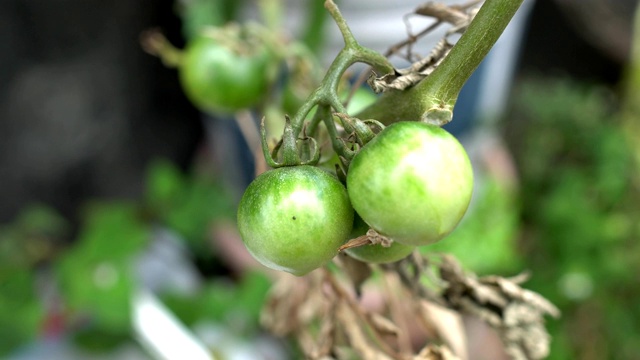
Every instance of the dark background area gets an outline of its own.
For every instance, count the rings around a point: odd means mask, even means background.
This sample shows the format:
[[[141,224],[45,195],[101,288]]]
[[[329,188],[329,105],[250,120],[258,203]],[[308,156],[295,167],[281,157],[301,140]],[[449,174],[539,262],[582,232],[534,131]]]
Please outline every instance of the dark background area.
[[[138,197],[142,190],[144,167],[152,158],[165,157],[186,168],[204,136],[199,113],[187,102],[180,89],[176,71],[166,69],[159,60],[141,51],[138,40],[141,32],[151,27],[159,27],[175,45],[182,46],[180,23],[171,0],[153,1],[149,0],[108,2],[95,0],[77,1],[62,0],[42,1],[7,0],[0,3],[0,172],[0,222],[10,221],[26,203],[41,202],[52,206],[68,218],[76,220],[78,206],[88,198],[117,197]],[[621,75],[621,61],[586,40],[568,8],[560,8],[555,1],[537,1],[531,14],[529,29],[525,37],[516,78],[528,74],[554,74],[616,85]]]
[[[198,113],[188,102],[179,88],[176,72],[165,68],[157,59],[144,53],[138,43],[140,33],[149,27],[160,26],[175,43],[180,44],[180,21],[173,12],[173,1],[36,1],[8,0],[0,3],[0,107],[0,222],[7,222],[27,203],[42,202],[53,206],[68,218],[75,219],[79,205],[88,198],[103,197],[138,197],[142,189],[143,173],[149,160],[156,157],[167,158],[182,166],[187,165],[202,137],[202,131]]]

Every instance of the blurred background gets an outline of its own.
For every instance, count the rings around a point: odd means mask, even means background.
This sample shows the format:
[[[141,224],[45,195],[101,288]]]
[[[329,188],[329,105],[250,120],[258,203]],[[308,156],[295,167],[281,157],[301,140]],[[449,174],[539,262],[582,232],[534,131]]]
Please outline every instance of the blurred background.
[[[141,49],[141,32],[156,27],[179,49],[186,45],[196,27],[217,21],[258,18],[255,1],[173,0],[100,1],[96,0],[0,1],[0,318],[0,359],[166,359],[175,349],[160,349],[152,329],[166,327],[182,347],[182,358],[197,359],[199,355],[187,356],[187,349],[203,349],[221,359],[296,359],[292,345],[262,332],[258,314],[273,278],[247,258],[234,227],[236,203],[253,176],[254,163],[241,128],[228,116],[205,114],[192,105],[181,89],[178,73]],[[563,317],[548,323],[553,338],[551,359],[640,359],[640,208],[640,133],[637,126],[640,82],[632,62],[634,0],[526,0],[513,23],[463,91],[449,130],[460,138],[470,154],[478,177],[471,209],[453,235],[424,251],[453,252],[469,270],[482,274],[514,275],[526,269],[533,274],[526,287],[542,294],[562,309]],[[402,17],[422,2],[360,1],[338,2],[360,43],[382,52],[407,35]],[[317,43],[309,44],[325,67],[342,46],[335,26],[328,20],[319,24]],[[306,17],[321,9],[319,1],[292,1],[285,9],[289,36],[305,34]],[[158,312],[147,321],[145,309]]]

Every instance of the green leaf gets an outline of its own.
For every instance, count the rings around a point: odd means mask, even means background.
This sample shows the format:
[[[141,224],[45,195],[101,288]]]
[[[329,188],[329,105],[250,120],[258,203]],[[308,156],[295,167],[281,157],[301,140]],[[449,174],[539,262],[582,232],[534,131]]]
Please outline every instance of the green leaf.
[[[59,284],[67,306],[72,310],[92,317],[102,330],[116,333],[127,331],[130,323],[130,305],[132,292],[136,285],[133,264],[135,258],[144,248],[150,236],[148,226],[139,218],[138,209],[133,203],[120,202],[95,203],[88,207],[85,213],[86,217],[75,246],[62,256],[55,269]]]
[[[114,332],[106,331],[105,329],[94,326],[90,326],[73,334],[73,339],[75,343],[84,349],[94,353],[106,353],[116,348],[120,345],[127,341],[131,341],[130,334],[122,332]]]
[[[167,225],[178,232],[193,246],[200,248],[204,246],[210,224],[216,219],[232,217],[234,213],[230,198],[221,186],[211,181],[195,179],[188,186],[185,190],[182,197],[177,201],[166,215],[165,220]]]
[[[146,196],[147,208],[166,225],[178,233],[193,247],[199,250],[204,247],[210,225],[215,219],[224,218],[232,218],[236,212],[227,191],[213,178],[208,178],[202,175],[185,175],[170,162],[159,160],[152,163],[148,171]]]
[[[186,180],[178,168],[168,161],[164,160],[155,160],[148,166],[146,177],[146,183],[145,200],[153,210],[162,213],[166,211],[179,199],[183,196],[183,190],[186,185]]]
[[[5,354],[16,349],[17,347],[35,339],[43,322],[45,312],[35,292],[35,280],[34,275],[28,268],[20,268],[9,266],[4,264],[0,266],[0,325],[0,355]]]
[[[66,219],[50,207],[42,204],[31,204],[22,209],[16,221],[16,226],[26,232],[50,235],[60,235],[68,231],[69,225]]]
[[[89,254],[85,254],[80,251],[72,251],[63,258],[57,265],[57,272],[60,289],[64,296],[65,303],[72,311],[89,316],[95,321],[96,326],[107,331],[116,333],[129,331],[130,323],[130,308],[132,292],[136,286],[133,271],[132,261],[125,259],[100,259]]]
[[[82,253],[95,259],[117,259],[134,255],[140,252],[148,242],[150,236],[148,227],[140,216],[138,206],[131,202],[111,202],[109,203],[94,203],[87,207],[85,212],[86,218],[78,237],[76,247],[80,248]]]
[[[0,263],[27,267],[46,259],[53,257],[55,245],[69,233],[69,223],[52,208],[39,204],[32,204],[23,207],[13,222],[0,226]]]

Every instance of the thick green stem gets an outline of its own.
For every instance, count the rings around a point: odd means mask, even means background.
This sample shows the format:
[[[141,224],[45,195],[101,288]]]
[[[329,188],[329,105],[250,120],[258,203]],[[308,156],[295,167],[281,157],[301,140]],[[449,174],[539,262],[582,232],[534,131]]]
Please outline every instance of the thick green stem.
[[[631,58],[627,70],[625,78],[625,91],[624,95],[622,116],[624,129],[638,168],[640,168],[640,145],[637,140],[640,135],[640,4],[636,8],[634,20],[634,29],[631,48]],[[636,179],[636,183],[640,183],[640,179]]]
[[[498,39],[520,6],[523,0],[487,0],[464,33],[450,52],[433,73],[415,86],[405,91],[388,91],[374,104],[360,113],[357,117],[364,118],[374,118],[386,124],[404,120],[420,120],[432,122],[447,122],[447,117],[451,117],[455,102],[462,87],[481,62]]]

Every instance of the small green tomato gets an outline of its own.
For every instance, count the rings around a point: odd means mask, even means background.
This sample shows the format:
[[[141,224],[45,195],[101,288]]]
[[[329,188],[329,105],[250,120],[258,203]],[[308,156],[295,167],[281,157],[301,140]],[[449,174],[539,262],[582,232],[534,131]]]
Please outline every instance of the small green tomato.
[[[347,178],[347,188],[353,207],[366,223],[378,232],[402,244],[417,246],[431,244],[441,239],[451,232],[461,220],[467,209],[471,198],[473,185],[473,173],[470,161],[463,147],[451,134],[439,127],[419,122],[398,122],[387,127],[361,149],[351,162]]]
[[[273,58],[264,46],[245,44],[238,38],[236,45],[226,44],[205,35],[192,39],[185,48],[179,70],[180,80],[184,91],[191,102],[203,111],[218,113],[232,113],[244,108],[250,108],[260,102],[267,93],[268,82],[267,71]]]
[[[312,166],[288,166],[265,172],[253,181],[246,190],[240,202],[237,217],[238,227],[246,248],[259,262],[268,267],[301,276],[325,264],[337,254],[338,249],[349,237],[353,223],[353,209],[350,204],[346,189],[335,177],[320,169]]]

